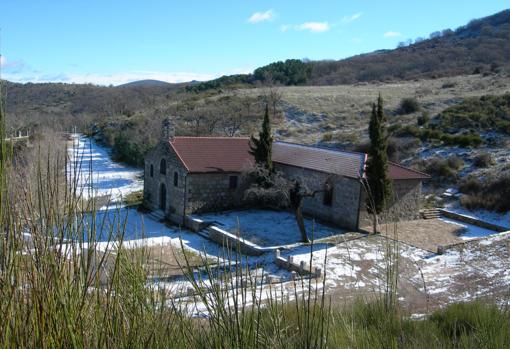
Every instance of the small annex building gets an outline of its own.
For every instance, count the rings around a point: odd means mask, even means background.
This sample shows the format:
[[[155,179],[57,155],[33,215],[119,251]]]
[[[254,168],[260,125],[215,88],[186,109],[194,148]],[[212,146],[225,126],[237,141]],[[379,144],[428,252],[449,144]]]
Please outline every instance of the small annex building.
[[[144,203],[150,209],[163,211],[165,216],[176,223],[183,224],[185,217],[194,213],[220,211],[244,207],[242,200],[245,189],[252,183],[246,183],[242,174],[255,164],[253,157],[249,152],[249,138],[231,137],[174,137],[161,141],[145,158]],[[275,168],[290,179],[297,179],[312,190],[322,190],[312,198],[306,198],[303,203],[303,213],[313,218],[332,223],[346,229],[356,230],[371,223],[366,207],[366,195],[362,182],[367,158],[367,154],[276,141],[273,145],[273,153],[272,157]],[[390,216],[406,220],[418,218],[419,214],[422,182],[430,177],[426,174],[391,162],[389,168],[389,176],[393,182],[394,198],[389,207]]]

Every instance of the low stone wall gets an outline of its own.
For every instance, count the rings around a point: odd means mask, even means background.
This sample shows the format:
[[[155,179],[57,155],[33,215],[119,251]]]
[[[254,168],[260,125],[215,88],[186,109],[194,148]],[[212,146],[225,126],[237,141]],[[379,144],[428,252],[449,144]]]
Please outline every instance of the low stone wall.
[[[196,233],[201,231],[208,227],[211,224],[200,219],[192,217],[193,216],[186,216],[184,219],[184,226],[192,231]]]
[[[447,250],[458,247],[458,246],[465,245],[482,241],[492,237],[503,237],[510,236],[510,230],[502,232],[501,232],[497,234],[481,237],[463,241],[462,242],[446,245],[438,245],[437,248],[437,254],[444,254]]]
[[[510,229],[505,227],[494,224],[487,222],[471,217],[442,209],[439,210],[443,216],[467,223],[473,225],[498,232],[503,232],[510,231]]]
[[[263,249],[256,245],[244,239],[234,235],[215,226],[211,226],[207,228],[209,234],[209,238],[213,241],[223,246],[227,246],[231,248],[235,249],[239,247],[241,253],[254,256],[258,256],[268,251],[265,249]]]
[[[280,250],[275,250],[275,259],[274,261],[276,265],[287,270],[298,274],[302,276],[307,276],[319,278],[322,276],[322,272],[321,268],[315,267],[312,270],[309,265],[303,261],[298,264],[294,263],[293,256],[288,256],[287,259],[280,257]]]

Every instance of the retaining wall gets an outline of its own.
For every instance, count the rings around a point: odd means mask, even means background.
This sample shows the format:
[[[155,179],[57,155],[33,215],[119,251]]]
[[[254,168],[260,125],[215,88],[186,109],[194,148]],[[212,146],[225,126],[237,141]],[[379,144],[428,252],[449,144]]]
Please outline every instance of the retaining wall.
[[[475,218],[449,211],[443,209],[439,209],[442,215],[448,218],[450,218],[480,227],[498,232],[510,231],[510,228],[508,228],[491,223],[480,220]]]
[[[293,261],[293,256],[288,256],[287,259],[280,256],[280,251],[275,249],[275,259],[274,261],[276,265],[289,271],[294,272],[302,276],[307,276],[320,278],[322,274],[321,268],[315,267],[313,268],[309,265],[303,261],[298,264]]]
[[[207,228],[209,234],[209,238],[213,241],[223,246],[228,246],[235,249],[235,248],[239,247],[240,251],[244,254],[255,256],[258,256],[268,251],[269,250],[261,248],[255,244],[251,243],[251,242],[237,236],[214,226],[211,226]]]

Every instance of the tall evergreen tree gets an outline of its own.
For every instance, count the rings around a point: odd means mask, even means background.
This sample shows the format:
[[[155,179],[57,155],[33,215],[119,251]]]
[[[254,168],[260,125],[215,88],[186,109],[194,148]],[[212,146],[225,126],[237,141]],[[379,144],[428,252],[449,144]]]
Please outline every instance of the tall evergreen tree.
[[[391,191],[391,182],[388,173],[388,159],[387,155],[388,139],[386,128],[386,124],[387,120],[383,110],[383,100],[380,93],[376,104],[373,104],[371,119],[369,126],[370,148],[368,156],[368,161],[366,171],[367,180],[370,193],[367,204],[371,213],[379,214],[384,210],[385,206],[390,199]]]
[[[254,156],[256,163],[264,166],[267,170],[271,172],[273,171],[272,154],[272,148],[273,138],[271,132],[271,128],[269,112],[269,107],[266,103],[265,111],[264,120],[263,119],[262,129],[259,133],[259,138],[257,139],[252,135],[250,139],[250,153]]]

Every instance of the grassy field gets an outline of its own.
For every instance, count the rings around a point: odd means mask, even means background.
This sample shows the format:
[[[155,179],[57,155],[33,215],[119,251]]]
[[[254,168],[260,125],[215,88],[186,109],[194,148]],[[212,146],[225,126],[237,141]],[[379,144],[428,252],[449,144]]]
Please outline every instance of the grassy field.
[[[279,88],[284,106],[284,110],[290,106],[294,107],[305,116],[299,115],[294,118],[298,122],[292,122],[292,115],[288,115],[278,128],[287,131],[285,139],[302,141],[304,135],[306,141],[313,143],[321,139],[324,133],[330,131],[341,134],[347,139],[363,136],[367,127],[372,104],[380,92],[383,96],[386,110],[390,117],[390,123],[416,124],[417,118],[422,112],[406,115],[395,115],[402,99],[408,97],[416,98],[422,109],[433,116],[450,106],[467,97],[480,96],[490,94],[499,95],[510,91],[510,77],[505,75],[469,75],[446,78],[393,83],[367,83],[351,85],[325,86],[296,86]],[[235,94],[253,97],[262,96],[268,92],[266,88],[236,90]],[[314,121],[306,118],[306,114],[313,114],[322,116]]]

